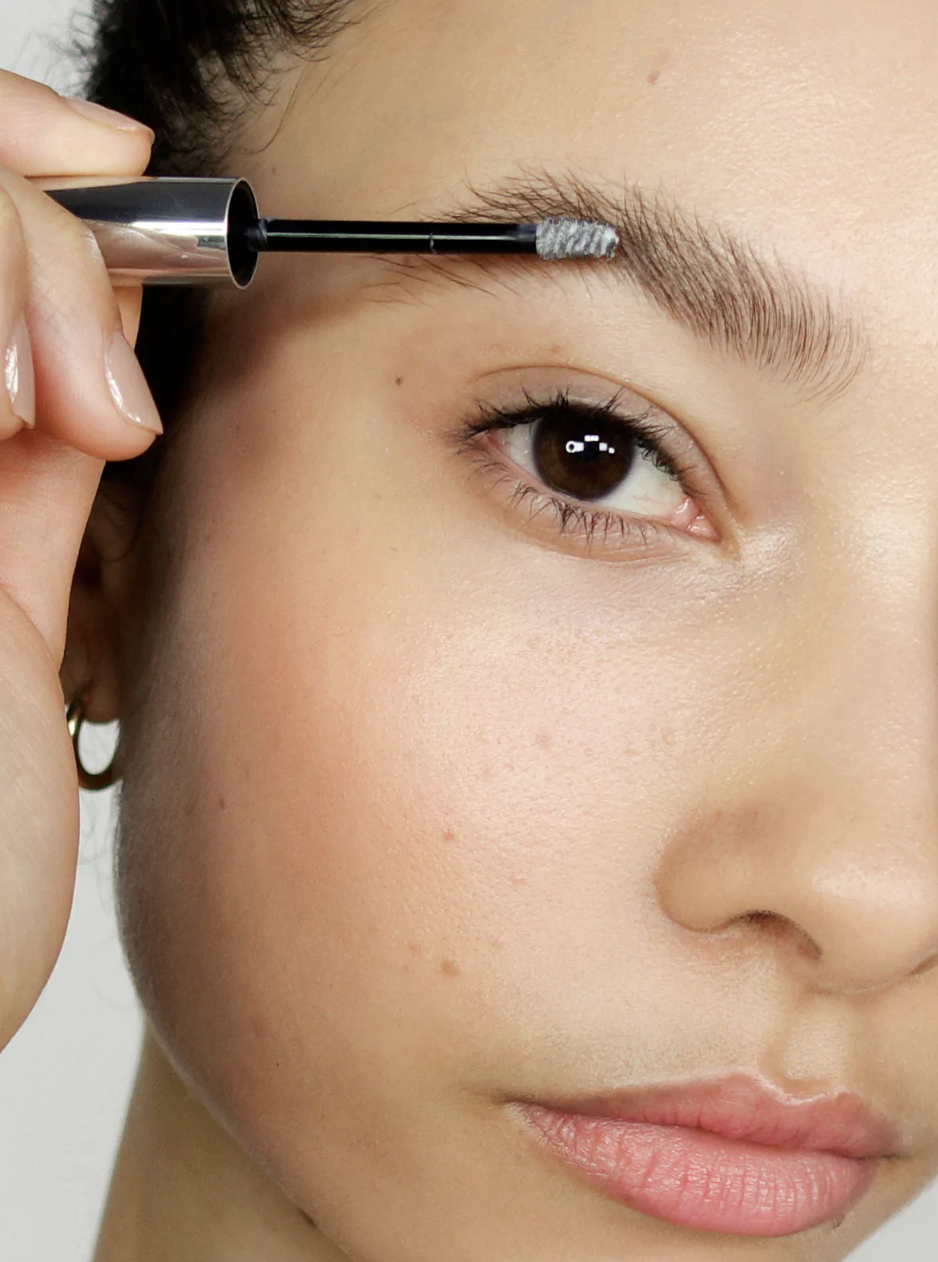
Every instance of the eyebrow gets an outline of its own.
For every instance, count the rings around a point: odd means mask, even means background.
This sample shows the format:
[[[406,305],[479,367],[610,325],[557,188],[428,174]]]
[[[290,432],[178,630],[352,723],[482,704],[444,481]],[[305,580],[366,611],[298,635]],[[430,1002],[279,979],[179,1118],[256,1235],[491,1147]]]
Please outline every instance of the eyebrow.
[[[708,221],[681,207],[660,188],[652,194],[631,183],[615,195],[577,176],[560,177],[526,172],[489,189],[471,187],[458,206],[425,217],[437,220],[469,223],[482,217],[495,222],[531,222],[554,216],[607,222],[617,229],[621,244],[614,261],[579,261],[561,265],[615,274],[621,281],[638,286],[652,303],[697,337],[814,397],[833,397],[843,392],[862,370],[868,349],[865,329],[852,314],[837,310],[829,294],[775,256],[769,257],[724,225]],[[473,262],[494,273],[519,266],[539,270],[545,266],[541,260],[506,256],[475,256]],[[432,266],[445,275],[453,265],[434,258]]]

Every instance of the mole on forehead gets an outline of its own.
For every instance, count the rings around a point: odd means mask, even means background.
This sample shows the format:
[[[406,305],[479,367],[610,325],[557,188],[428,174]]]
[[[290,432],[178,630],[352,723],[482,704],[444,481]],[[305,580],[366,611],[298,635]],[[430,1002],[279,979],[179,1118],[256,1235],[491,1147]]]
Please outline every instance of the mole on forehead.
[[[638,286],[651,301],[695,335],[727,353],[750,362],[782,382],[816,399],[841,394],[862,370],[869,347],[865,329],[851,313],[837,310],[829,294],[778,260],[768,261],[755,246],[714,221],[709,223],[683,209],[658,188],[653,195],[629,184],[617,196],[576,176],[558,177],[525,173],[490,188],[472,188],[456,202],[418,214],[424,220],[532,222],[555,216],[606,222],[617,230],[621,245],[614,259],[552,263],[530,256],[475,256],[472,260],[409,256],[384,261],[391,278],[438,279],[463,287],[486,289],[493,279],[515,287],[526,278],[558,279],[571,268]]]

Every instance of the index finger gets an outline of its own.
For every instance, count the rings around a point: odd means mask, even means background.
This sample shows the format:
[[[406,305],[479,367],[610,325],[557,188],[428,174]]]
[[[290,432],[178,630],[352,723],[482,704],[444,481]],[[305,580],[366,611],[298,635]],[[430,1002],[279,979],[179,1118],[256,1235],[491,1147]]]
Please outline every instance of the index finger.
[[[87,103],[63,97],[45,85],[8,71],[0,71],[0,165],[25,176],[96,175],[140,174],[147,168],[154,133],[147,126],[114,112],[87,108]]]

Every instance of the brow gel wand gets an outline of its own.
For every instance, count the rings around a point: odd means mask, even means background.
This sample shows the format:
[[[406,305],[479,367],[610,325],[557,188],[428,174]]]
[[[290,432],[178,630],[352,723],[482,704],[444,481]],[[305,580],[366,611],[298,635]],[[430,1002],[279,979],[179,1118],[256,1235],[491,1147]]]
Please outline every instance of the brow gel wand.
[[[43,178],[33,181],[64,208],[81,218],[93,232],[113,280],[161,285],[246,287],[252,281],[261,252],[333,252],[451,254],[535,254],[546,260],[612,258],[620,242],[615,229],[606,224],[573,219],[554,218],[531,224],[320,221],[264,219],[258,216],[256,198],[250,185],[243,179],[163,177]]]

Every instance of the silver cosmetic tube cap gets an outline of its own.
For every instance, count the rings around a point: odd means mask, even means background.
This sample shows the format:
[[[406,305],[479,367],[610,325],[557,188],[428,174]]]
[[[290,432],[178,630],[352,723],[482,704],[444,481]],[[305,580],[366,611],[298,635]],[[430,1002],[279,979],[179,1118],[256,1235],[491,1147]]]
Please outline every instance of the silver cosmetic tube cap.
[[[257,203],[250,185],[243,179],[166,177],[49,177],[31,181],[71,213],[82,219],[94,234],[114,284],[143,282],[149,285],[226,286],[241,289],[251,283],[257,264],[257,253],[246,242],[244,230],[257,222]]]

